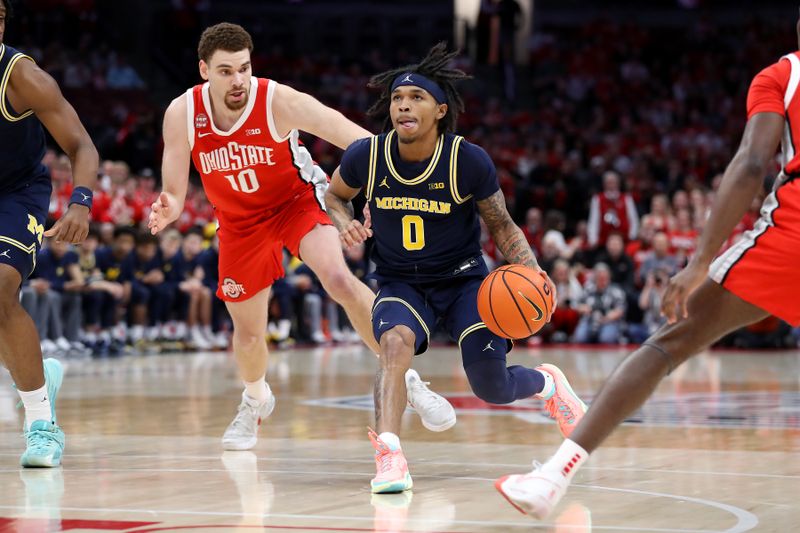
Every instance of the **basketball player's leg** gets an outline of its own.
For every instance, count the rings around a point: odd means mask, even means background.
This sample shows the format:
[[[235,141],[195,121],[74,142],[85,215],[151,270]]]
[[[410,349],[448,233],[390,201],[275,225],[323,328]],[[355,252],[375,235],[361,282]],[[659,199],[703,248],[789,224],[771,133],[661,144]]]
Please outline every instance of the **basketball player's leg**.
[[[275,404],[275,399],[266,381],[266,372],[268,360],[268,350],[266,340],[268,306],[270,287],[261,290],[246,300],[235,302],[229,300],[225,302],[233,323],[232,347],[239,372],[245,386],[236,417],[228,426],[223,436],[223,447],[227,450],[248,450],[255,446],[257,439],[257,432],[262,420],[271,414]]]
[[[224,302],[233,322],[232,346],[238,369],[244,383],[244,389],[236,417],[228,426],[223,436],[223,447],[228,450],[247,450],[256,445],[259,424],[271,413],[275,403],[275,398],[265,380],[268,356],[266,337],[269,295],[273,281],[283,276],[282,257],[282,246],[274,237],[268,223],[237,233],[226,228],[225,223],[221,221],[219,233],[219,283],[216,294]]]
[[[371,482],[372,492],[377,493],[404,491],[411,488],[412,481],[400,443],[401,418],[408,402],[406,376],[415,354],[424,352],[427,348],[431,326],[436,322],[432,310],[426,306],[424,297],[416,288],[404,283],[389,283],[381,286],[380,297],[376,302],[373,311],[372,325],[374,336],[380,340],[381,355],[380,366],[375,378],[374,395],[377,434],[370,431],[370,438],[375,448],[377,475]]]
[[[767,312],[743,300],[711,280],[706,280],[688,302],[689,315],[685,320],[661,328],[623,361],[606,381],[593,403],[589,412],[571,438],[588,453],[594,451],[611,432],[647,400],[663,377],[690,357],[704,350],[728,333],[767,317]]]
[[[767,312],[743,300],[708,278],[688,300],[688,317],[674,324],[664,326],[624,360],[606,381],[587,413],[569,439],[565,441],[556,453],[541,469],[525,476],[508,476],[497,480],[496,487],[516,506],[540,518],[546,516],[559,500],[579,467],[610,433],[649,398],[663,377],[690,357],[704,350],[728,333],[764,318]]]
[[[299,243],[299,256],[316,274],[328,294],[343,307],[353,326],[367,345],[376,353],[380,353],[379,345],[372,333],[370,311],[375,298],[373,291],[357,278],[349,269],[345,261],[337,231],[332,225],[317,224],[304,235]]]
[[[553,365],[541,365],[534,369],[519,365],[507,366],[506,356],[512,345],[509,341],[492,333],[481,320],[477,307],[477,292],[482,282],[482,278],[473,278],[455,286],[451,286],[433,297],[433,302],[447,302],[448,308],[446,315],[445,326],[452,338],[458,342],[464,368],[471,387],[477,397],[491,404],[507,404],[517,400],[535,396],[545,401],[546,409],[558,423],[562,435],[568,436],[586,412],[585,404],[575,395],[563,373]]]
[[[0,199],[0,232],[5,239],[3,243],[15,242],[0,249],[0,359],[9,371],[22,400],[25,411],[25,432],[27,448],[21,459],[22,466],[54,467],[60,464],[65,442],[63,431],[56,425],[55,402],[63,377],[61,365],[55,358],[43,361],[38,334],[31,318],[19,303],[19,290],[22,282],[33,270],[35,256],[39,248],[45,209],[39,218],[30,215],[26,206],[30,198],[7,197]],[[46,197],[41,203],[47,206]]]
[[[254,382],[264,377],[267,369],[268,353],[266,338],[268,307],[270,287],[266,287],[246,300],[238,302],[229,301],[225,302],[233,323],[232,347],[237,365],[242,379],[246,382]]]

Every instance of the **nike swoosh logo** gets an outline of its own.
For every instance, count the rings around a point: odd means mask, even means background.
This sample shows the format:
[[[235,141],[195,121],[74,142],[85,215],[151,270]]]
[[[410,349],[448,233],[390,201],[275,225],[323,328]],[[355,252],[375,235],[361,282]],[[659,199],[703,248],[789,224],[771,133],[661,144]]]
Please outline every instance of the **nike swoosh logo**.
[[[535,322],[541,320],[543,317],[543,311],[532,301],[524,294],[520,291],[518,291],[518,294],[528,302],[535,310],[538,314],[539,315],[531,320]]]
[[[212,134],[212,132],[207,132],[203,133],[198,133],[198,137],[201,138]]]

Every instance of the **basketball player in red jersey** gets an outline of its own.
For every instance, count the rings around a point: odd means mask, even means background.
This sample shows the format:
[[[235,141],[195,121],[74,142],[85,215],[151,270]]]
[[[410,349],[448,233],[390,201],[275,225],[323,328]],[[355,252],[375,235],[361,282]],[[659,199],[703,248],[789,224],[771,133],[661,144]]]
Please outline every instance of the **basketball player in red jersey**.
[[[256,444],[259,422],[271,413],[275,400],[266,382],[267,348],[265,337],[270,285],[284,274],[281,261],[283,246],[299,257],[316,273],[327,293],[344,307],[351,321],[368,346],[376,353],[380,351],[371,329],[371,308],[375,294],[350,272],[344,260],[338,235],[327,214],[323,201],[328,179],[298,139],[298,130],[309,132],[343,149],[357,139],[371,134],[310,96],[273,81],[252,76],[250,56],[253,47],[250,35],[238,25],[223,23],[205,29],[198,46],[200,75],[207,83],[193,87],[170,103],[164,119],[163,191],[153,205],[148,225],[154,235],[176,220],[181,213],[187,189],[190,159],[201,176],[206,193],[216,210],[220,253],[218,296],[225,301],[234,323],[233,351],[246,387],[238,413],[223,435],[223,447],[230,450],[250,449]],[[441,418],[455,422],[453,407],[433,392],[416,376],[415,396],[410,399],[424,421],[435,418],[431,425],[441,425]]]
[[[800,325],[800,285],[796,280],[800,265],[800,162],[797,141],[800,137],[800,91],[800,52],[793,52],[759,73],[752,82],[747,99],[747,122],[739,149],[727,168],[697,250],[687,267],[671,279],[662,303],[662,312],[669,322],[625,359],[609,378],[579,425],[551,459],[528,474],[507,476],[497,480],[495,486],[517,509],[540,519],[546,517],[562,497],[576,471],[611,432],[646,401],[664,376],[688,358],[704,350],[729,332],[761,320],[771,313],[795,326]],[[739,243],[714,260],[723,243],[748,209],[753,198],[763,188],[763,179],[771,171],[776,148],[783,141],[783,166],[770,195],[763,202],[760,219]],[[797,31],[800,44],[800,25],[798,21]]]

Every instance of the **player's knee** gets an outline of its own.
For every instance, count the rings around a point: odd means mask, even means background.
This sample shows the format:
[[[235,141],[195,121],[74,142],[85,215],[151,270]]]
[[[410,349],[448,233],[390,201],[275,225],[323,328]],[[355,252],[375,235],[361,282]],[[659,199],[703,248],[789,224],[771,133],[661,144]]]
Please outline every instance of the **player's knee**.
[[[414,353],[414,342],[413,333],[408,333],[401,331],[397,328],[393,328],[383,334],[380,339],[381,353],[381,364],[384,368],[392,366],[402,366],[409,367]]]
[[[236,347],[246,351],[250,350],[256,347],[261,343],[266,343],[265,335],[262,331],[261,333],[251,330],[246,330],[238,329],[235,327],[233,331],[233,336]]]
[[[474,394],[483,401],[493,404],[507,404],[513,402],[515,398],[514,392],[509,385],[509,379],[505,361],[497,360],[484,360],[472,364],[465,368],[465,371]]]
[[[707,348],[707,344],[703,342],[704,336],[695,330],[696,325],[687,320],[684,320],[672,325],[664,325],[649,338],[645,342],[644,344],[657,346],[669,359],[671,367],[675,368],[691,356],[696,354]]]
[[[356,280],[352,273],[346,268],[337,268],[330,269],[324,275],[320,276],[320,280],[325,290],[332,298],[338,302],[346,302],[352,300],[357,295],[355,284]]]

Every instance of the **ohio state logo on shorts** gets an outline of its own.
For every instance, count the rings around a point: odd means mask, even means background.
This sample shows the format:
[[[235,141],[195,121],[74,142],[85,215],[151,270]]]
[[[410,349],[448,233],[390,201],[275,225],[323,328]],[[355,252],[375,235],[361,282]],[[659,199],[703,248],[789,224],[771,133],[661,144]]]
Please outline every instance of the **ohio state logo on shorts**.
[[[196,115],[195,120],[195,128],[198,129],[202,129],[207,127],[208,125],[208,117],[205,113],[200,113]]]
[[[222,285],[221,289],[223,294],[228,297],[234,299],[238,298],[241,294],[247,294],[242,284],[238,284],[236,281],[231,278],[225,278]]]

